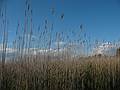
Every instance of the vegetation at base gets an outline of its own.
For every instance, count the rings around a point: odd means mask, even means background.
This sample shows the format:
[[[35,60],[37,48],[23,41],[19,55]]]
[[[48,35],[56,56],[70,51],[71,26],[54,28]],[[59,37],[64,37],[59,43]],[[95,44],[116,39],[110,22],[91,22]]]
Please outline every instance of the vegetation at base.
[[[29,61],[28,62],[28,58],[20,59],[17,61],[10,61],[5,64],[5,66],[3,76],[4,80],[2,85],[3,85],[1,90],[119,90],[120,88],[120,62],[119,58],[111,57],[100,57],[102,58],[94,57],[88,57],[90,58],[85,58],[81,60],[81,58],[74,60],[70,60],[64,61],[56,60],[52,59],[48,61],[48,60],[43,61],[38,58],[29,59]],[[0,67],[0,71],[1,73],[1,69]],[[1,67],[1,62],[0,65]],[[1,78],[0,80],[1,82]]]

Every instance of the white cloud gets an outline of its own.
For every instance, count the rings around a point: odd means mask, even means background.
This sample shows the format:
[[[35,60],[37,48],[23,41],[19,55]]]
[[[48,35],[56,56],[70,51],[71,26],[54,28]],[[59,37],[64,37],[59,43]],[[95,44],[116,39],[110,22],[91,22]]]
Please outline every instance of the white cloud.
[[[116,49],[117,49],[116,45],[112,44],[113,43],[105,42],[107,43],[103,43],[99,45],[95,48],[93,48],[92,55],[100,54],[107,55],[115,55],[116,53]]]
[[[95,48],[94,49],[93,47],[92,54],[90,52],[90,55],[103,54],[106,55],[114,55],[116,52],[117,47],[119,47],[119,45],[117,45],[117,46],[111,43],[105,42],[107,43],[102,43]],[[29,51],[29,53],[25,51],[28,51],[25,49],[23,49],[23,54],[22,52],[23,56],[25,54],[29,54],[33,55],[42,54],[47,53],[45,54],[49,53],[53,55],[58,55],[58,50],[56,49],[51,48],[49,49],[42,49],[34,48],[30,48]],[[67,47],[61,48],[59,49],[59,53],[63,54],[61,53],[65,52],[68,53],[72,55],[76,55],[80,53],[81,54],[79,50],[81,50],[80,47],[81,46],[74,43],[71,44],[70,45],[69,43]],[[6,52],[7,54],[16,55],[17,51],[17,49],[11,48],[6,48]],[[2,44],[0,44],[0,53],[3,51],[2,46]],[[66,43],[64,42],[60,42],[61,45],[64,45]],[[71,48],[68,47],[69,45],[70,47]]]
[[[56,42],[54,43],[57,47],[58,43],[60,46],[67,44],[65,42],[61,41],[60,42]]]
[[[6,53],[13,53],[17,51],[16,49],[10,48],[6,48]],[[0,44],[0,52],[4,51],[3,50],[3,44]]]

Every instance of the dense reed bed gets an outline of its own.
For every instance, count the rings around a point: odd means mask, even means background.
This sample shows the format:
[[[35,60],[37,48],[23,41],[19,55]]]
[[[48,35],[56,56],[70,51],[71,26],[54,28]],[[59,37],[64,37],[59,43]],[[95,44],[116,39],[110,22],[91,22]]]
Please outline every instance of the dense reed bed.
[[[5,81],[2,81],[3,84],[0,84],[2,86],[1,90],[119,90],[120,88],[120,62],[118,58],[112,57],[100,57],[102,58],[94,57],[91,57],[87,58],[80,58],[75,60],[75,59],[71,61],[66,61],[54,60],[52,59],[48,61],[48,60],[43,61],[38,58],[33,58],[33,60],[30,59],[29,62],[27,57],[25,61],[25,58],[21,60],[21,59],[17,61],[12,61],[6,62],[3,75],[3,80]],[[0,72],[2,71],[0,67]],[[1,64],[0,62],[0,66],[1,68]],[[1,81],[1,77],[0,80]]]

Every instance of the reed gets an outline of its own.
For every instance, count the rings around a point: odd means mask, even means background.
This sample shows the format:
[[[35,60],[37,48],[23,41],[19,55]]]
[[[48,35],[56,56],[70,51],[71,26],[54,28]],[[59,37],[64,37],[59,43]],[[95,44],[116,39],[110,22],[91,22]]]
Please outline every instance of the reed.
[[[2,53],[0,52],[0,90],[107,90],[105,89],[112,90],[119,90],[120,88],[120,62],[119,58],[120,54],[120,50],[119,46],[116,51],[116,55],[111,56],[102,54],[90,55],[91,52],[92,54],[92,47],[99,48],[99,46],[100,42],[105,43],[103,39],[103,41],[95,40],[93,44],[91,41],[91,37],[87,34],[83,24],[80,24],[80,25],[77,31],[73,29],[67,30],[55,31],[54,25],[55,26],[54,20],[52,22],[47,16],[43,21],[42,25],[37,26],[36,24],[35,27],[38,27],[36,31],[34,28],[34,24],[33,22],[34,20],[32,16],[33,15],[32,4],[31,0],[26,0],[25,2],[24,19],[24,24],[23,24],[19,21],[17,25],[16,33],[14,41],[12,46],[10,49],[14,50],[15,54],[16,55],[12,58],[8,58],[7,56],[9,47],[8,42],[8,21],[6,11],[6,9],[1,10],[1,6],[0,9],[0,37],[0,43],[2,43],[2,48],[0,44],[0,51],[2,50]],[[54,19],[60,17],[60,21],[63,25],[65,18],[65,13],[58,15],[56,11],[57,10],[53,5],[52,7],[51,14]],[[71,37],[76,37],[74,38]]]

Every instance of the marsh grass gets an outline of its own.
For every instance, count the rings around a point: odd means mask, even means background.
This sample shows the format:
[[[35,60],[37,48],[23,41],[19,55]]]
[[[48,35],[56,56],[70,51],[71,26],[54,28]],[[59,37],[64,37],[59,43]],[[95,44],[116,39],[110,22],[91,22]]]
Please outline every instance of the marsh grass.
[[[38,25],[38,30],[34,30],[33,25],[32,13],[33,14],[31,3],[31,0],[26,0],[25,5],[25,20],[23,26],[19,21],[17,26],[15,40],[13,41],[13,45],[12,49],[16,51],[15,53],[16,53],[14,57],[13,58],[9,58],[9,60],[6,60],[6,56],[8,47],[8,35],[7,18],[6,14],[4,10],[0,13],[2,13],[0,19],[1,28],[0,33],[1,37],[0,38],[0,43],[2,43],[2,48],[0,48],[2,50],[2,54],[0,60],[0,90],[120,90],[120,60],[119,58],[120,52],[119,48],[117,51],[116,56],[108,56],[102,55],[90,56],[88,52],[92,52],[91,48],[100,46],[99,45],[98,41],[96,39],[94,47],[91,43],[90,37],[88,37],[84,29],[84,25],[82,24],[80,25],[79,30],[68,30],[59,32],[55,32],[54,30],[54,26],[55,24],[48,19],[46,17],[43,24],[42,22],[42,26]],[[56,10],[54,6],[51,11],[51,13],[54,18],[59,17],[60,17],[60,21],[64,22],[65,16],[64,12],[60,15],[56,16]],[[44,49],[44,53],[38,53],[34,55],[29,53]],[[63,45],[61,45],[61,42],[67,42]],[[32,37],[36,34],[35,38]],[[76,38],[70,38],[74,36]],[[55,52],[51,51],[55,49]],[[56,43],[56,46],[53,44]]]
[[[112,90],[119,90],[120,88],[120,65],[119,67],[120,61],[116,58],[115,57],[109,58],[107,60],[103,58],[100,60],[96,60],[96,58],[92,57],[90,58],[84,58],[84,60],[79,60],[79,59],[72,61],[67,61],[53,60],[47,61],[47,63],[44,61],[40,61],[39,59],[33,58],[33,60],[28,61],[30,62],[24,60],[20,60],[13,62],[10,61],[5,64],[4,79],[4,89],[7,90],[57,90],[55,89],[60,90],[107,90],[105,89]],[[1,62],[0,65],[1,67]],[[0,71],[1,73],[1,68]]]

